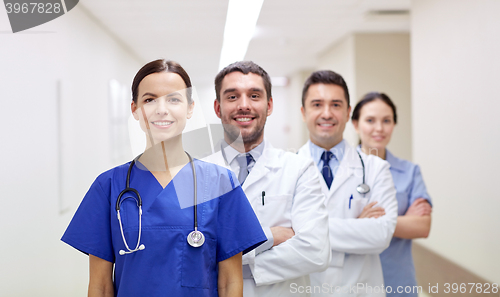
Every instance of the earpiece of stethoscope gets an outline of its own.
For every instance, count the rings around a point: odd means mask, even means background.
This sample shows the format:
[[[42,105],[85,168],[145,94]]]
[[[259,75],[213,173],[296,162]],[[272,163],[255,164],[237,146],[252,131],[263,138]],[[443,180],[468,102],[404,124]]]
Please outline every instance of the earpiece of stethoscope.
[[[187,155],[189,159],[192,169],[193,173],[194,187],[194,228],[195,230],[189,233],[187,237],[187,242],[193,247],[199,247],[203,245],[205,241],[205,238],[202,232],[198,231],[197,226],[198,228],[197,215],[197,183],[195,166],[190,155],[186,152]]]
[[[127,251],[124,250],[120,250],[119,253],[121,255],[129,254],[134,252],[138,250],[143,250],[145,249],[145,245],[143,244],[142,244],[135,250]]]
[[[359,157],[362,164],[363,172],[363,180],[362,184],[358,185],[356,189],[358,193],[363,194],[368,194],[366,193],[370,192],[370,188],[365,182],[365,168],[363,160],[359,152],[357,151]]]

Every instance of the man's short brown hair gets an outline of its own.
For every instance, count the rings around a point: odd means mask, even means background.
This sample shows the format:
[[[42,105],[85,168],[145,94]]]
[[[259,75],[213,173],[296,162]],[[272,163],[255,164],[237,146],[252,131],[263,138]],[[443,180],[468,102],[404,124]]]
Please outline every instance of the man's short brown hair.
[[[261,67],[255,63],[251,61],[238,61],[227,66],[220,71],[217,75],[215,79],[215,85],[216,99],[220,102],[220,93],[222,86],[222,82],[225,76],[231,73],[236,71],[240,72],[244,74],[253,73],[258,75],[262,77],[268,101],[272,97],[271,92],[272,84],[269,76],[267,72]]]

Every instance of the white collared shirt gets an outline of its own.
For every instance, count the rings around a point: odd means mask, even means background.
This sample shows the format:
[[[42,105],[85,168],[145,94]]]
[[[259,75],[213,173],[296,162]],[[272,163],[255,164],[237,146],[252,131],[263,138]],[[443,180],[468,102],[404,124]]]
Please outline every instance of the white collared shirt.
[[[236,157],[240,155],[244,155],[250,153],[255,161],[248,164],[248,169],[250,173],[254,165],[258,160],[262,154],[265,146],[265,139],[257,146],[248,152],[244,153],[241,153],[231,146],[227,144],[228,143],[223,139],[223,144],[224,152],[231,170],[237,174],[240,172],[240,166],[236,159]]]

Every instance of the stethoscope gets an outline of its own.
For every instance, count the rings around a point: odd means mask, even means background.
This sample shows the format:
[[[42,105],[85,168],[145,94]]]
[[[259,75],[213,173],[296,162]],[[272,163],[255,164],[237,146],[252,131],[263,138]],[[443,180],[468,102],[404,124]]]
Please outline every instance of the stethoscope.
[[[145,245],[140,243],[141,239],[142,223],[142,199],[138,191],[130,186],[130,177],[131,171],[135,163],[141,156],[142,154],[134,159],[129,166],[126,181],[126,188],[121,191],[117,199],[116,206],[117,216],[123,241],[128,251],[120,250],[118,254],[123,255],[128,254],[145,249]],[[125,238],[120,213],[120,204],[128,198],[132,198],[135,200],[139,210],[139,232],[136,246],[134,249],[130,249]],[[188,243],[193,247],[199,247],[203,245],[205,241],[205,238],[202,232],[198,231],[197,212],[197,183],[195,166],[193,160],[190,155],[186,152],[190,162],[193,174],[194,186],[194,231],[190,232],[187,238]],[[128,192],[132,192],[138,197],[128,196],[122,199],[123,195]]]
[[[359,152],[356,150],[357,153],[361,162],[363,171],[363,178],[362,183],[357,186],[356,189],[359,194],[368,194],[366,193],[370,192],[370,188],[365,182],[365,166],[362,158]],[[229,166],[228,163],[226,155],[223,147],[221,142],[221,152],[226,166]]]
[[[361,162],[363,171],[363,177],[362,184],[358,185],[356,189],[359,194],[367,194],[369,191],[370,193],[370,188],[365,182],[365,166],[362,158],[359,152],[356,150]]]

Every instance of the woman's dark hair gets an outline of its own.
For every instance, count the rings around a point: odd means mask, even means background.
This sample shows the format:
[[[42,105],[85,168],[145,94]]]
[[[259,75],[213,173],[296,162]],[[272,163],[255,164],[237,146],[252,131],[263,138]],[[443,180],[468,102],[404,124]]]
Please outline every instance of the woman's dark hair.
[[[395,125],[397,122],[397,116],[396,107],[392,101],[386,94],[377,92],[370,92],[363,96],[361,100],[357,103],[353,111],[353,113],[351,119],[353,121],[358,121],[360,116],[361,110],[364,105],[377,99],[382,101],[388,105],[392,109],[393,113],[393,118]]]
[[[141,81],[147,76],[154,73],[166,72],[178,74],[183,80],[187,87],[186,94],[189,105],[193,102],[192,97],[192,92],[191,88],[192,86],[189,75],[187,73],[182,67],[181,65],[176,62],[168,60],[163,59],[159,59],[148,63],[141,68],[137,73],[134,78],[132,85],[132,99],[134,103],[137,103],[138,91],[138,87]]]

